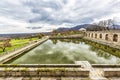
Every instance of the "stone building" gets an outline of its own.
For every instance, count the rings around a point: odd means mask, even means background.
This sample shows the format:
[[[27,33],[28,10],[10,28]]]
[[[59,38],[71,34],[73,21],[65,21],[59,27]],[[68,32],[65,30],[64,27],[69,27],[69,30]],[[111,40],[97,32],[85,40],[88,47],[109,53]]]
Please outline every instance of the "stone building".
[[[84,28],[80,28],[79,31],[86,32],[86,29]]]
[[[120,44],[120,30],[109,30],[105,31],[87,31],[86,34],[87,39],[88,38],[95,39],[108,42],[118,44]]]

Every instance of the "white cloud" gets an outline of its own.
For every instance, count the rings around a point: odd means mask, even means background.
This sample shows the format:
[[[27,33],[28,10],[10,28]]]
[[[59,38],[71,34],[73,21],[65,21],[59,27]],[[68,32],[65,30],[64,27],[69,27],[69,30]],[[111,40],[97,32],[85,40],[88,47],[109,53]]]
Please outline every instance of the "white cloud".
[[[37,32],[50,31],[59,27],[69,27],[80,24],[86,23],[90,23],[101,20],[112,18],[114,19],[115,17],[116,22],[119,23],[119,19],[116,17],[120,17],[120,0],[13,0],[15,1],[7,0],[1,0],[0,5],[0,32],[3,33],[8,33],[27,32]],[[43,28],[32,30],[25,27],[37,27],[40,26]]]

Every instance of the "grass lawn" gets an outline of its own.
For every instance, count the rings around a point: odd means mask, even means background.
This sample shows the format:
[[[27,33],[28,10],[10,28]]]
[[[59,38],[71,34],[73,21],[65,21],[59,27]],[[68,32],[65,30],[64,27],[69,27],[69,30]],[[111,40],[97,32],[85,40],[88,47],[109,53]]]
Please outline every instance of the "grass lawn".
[[[10,42],[12,46],[13,47],[7,47],[5,51],[5,52],[13,50],[21,47],[25,45],[30,42],[30,39],[12,39]],[[32,38],[32,42],[34,40],[38,40],[38,38]],[[3,52],[1,48],[0,50],[0,54],[4,53]]]

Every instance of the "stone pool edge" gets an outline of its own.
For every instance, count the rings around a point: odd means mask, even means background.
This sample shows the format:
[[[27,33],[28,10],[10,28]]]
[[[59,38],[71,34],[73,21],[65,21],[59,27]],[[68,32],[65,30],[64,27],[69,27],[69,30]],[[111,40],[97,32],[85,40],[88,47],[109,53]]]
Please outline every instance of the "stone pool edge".
[[[49,37],[47,36],[42,39],[36,41],[36,42],[26,46],[13,52],[0,57],[0,64],[5,64],[3,63],[7,62],[12,59],[30,50],[36,47],[49,39]]]

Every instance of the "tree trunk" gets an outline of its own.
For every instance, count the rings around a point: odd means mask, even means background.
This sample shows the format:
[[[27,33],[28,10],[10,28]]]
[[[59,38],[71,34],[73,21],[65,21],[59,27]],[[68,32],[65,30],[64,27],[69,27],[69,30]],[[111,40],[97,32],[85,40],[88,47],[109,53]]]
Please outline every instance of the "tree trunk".
[[[5,48],[3,48],[3,52],[5,52]]]

